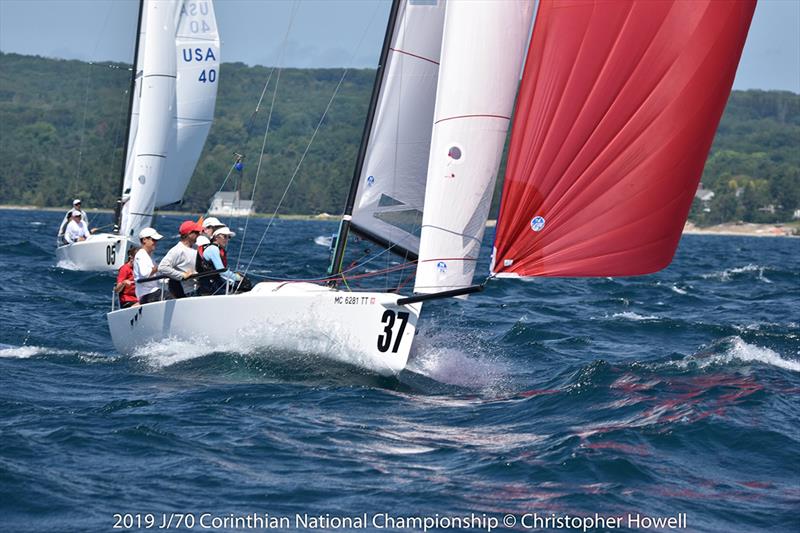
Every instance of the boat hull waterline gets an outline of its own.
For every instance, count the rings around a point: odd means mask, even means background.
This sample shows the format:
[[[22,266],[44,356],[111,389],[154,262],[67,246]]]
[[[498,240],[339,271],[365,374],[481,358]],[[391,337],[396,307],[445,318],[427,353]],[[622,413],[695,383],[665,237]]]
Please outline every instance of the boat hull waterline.
[[[264,282],[254,286],[250,293],[195,297],[157,302],[110,312],[107,316],[113,344],[120,353],[131,354],[168,339],[196,343],[217,351],[254,352],[276,350],[317,355],[351,364],[384,375],[395,375],[405,368],[413,341],[422,304],[396,305],[400,295],[374,292],[347,292],[311,283],[288,283]]]
[[[102,233],[89,236],[86,240],[60,246],[56,249],[57,265],[62,268],[73,270],[92,271],[117,271],[126,262],[126,254],[129,243],[127,238],[118,234]]]

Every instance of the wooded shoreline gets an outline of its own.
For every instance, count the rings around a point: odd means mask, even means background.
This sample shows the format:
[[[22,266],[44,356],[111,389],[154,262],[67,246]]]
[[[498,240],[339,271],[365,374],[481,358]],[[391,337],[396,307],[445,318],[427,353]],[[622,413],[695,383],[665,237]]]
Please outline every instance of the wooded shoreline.
[[[682,233],[685,234],[767,237],[800,237],[800,221],[787,224],[727,223],[704,227],[697,226],[691,222],[687,222]],[[315,220],[334,221],[339,219],[339,215],[323,213],[318,215],[300,214],[280,214],[276,217],[283,220],[304,220],[311,221]],[[0,210],[13,210],[30,211],[34,210],[50,212],[66,212],[69,207],[43,207],[28,205],[0,205]],[[182,211],[159,211],[159,214],[179,216],[184,216],[188,218],[194,218],[198,214]],[[113,214],[113,210],[99,208],[97,209],[87,209],[87,214]],[[259,218],[264,218],[272,216],[266,213],[255,213],[250,217]],[[496,220],[491,219],[487,221],[487,228],[496,226]]]

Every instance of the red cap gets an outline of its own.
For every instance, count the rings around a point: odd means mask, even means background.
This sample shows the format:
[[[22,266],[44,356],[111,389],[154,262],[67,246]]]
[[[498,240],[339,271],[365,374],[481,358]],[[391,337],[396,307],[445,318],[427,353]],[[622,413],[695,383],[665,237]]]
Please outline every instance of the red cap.
[[[199,233],[203,231],[202,226],[197,223],[193,221],[187,220],[182,223],[179,228],[179,235],[188,235],[190,232],[195,231]]]

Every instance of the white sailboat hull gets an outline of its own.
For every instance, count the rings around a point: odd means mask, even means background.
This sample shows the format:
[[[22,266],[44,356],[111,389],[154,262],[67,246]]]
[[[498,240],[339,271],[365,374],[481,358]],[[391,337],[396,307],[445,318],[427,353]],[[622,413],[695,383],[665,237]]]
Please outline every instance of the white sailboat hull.
[[[116,234],[103,233],[92,235],[84,241],[59,246],[56,250],[57,266],[71,270],[90,271],[116,271],[125,263],[128,244],[128,239]]]
[[[310,283],[269,283],[258,283],[251,292],[242,294],[195,297],[158,302],[111,312],[107,316],[113,342],[118,351],[131,354],[138,347],[168,339],[200,343],[218,351],[242,350],[247,352],[277,350],[314,354],[351,364],[385,375],[395,375],[406,366],[422,304],[397,306],[399,295],[384,293],[363,293],[345,292]]]

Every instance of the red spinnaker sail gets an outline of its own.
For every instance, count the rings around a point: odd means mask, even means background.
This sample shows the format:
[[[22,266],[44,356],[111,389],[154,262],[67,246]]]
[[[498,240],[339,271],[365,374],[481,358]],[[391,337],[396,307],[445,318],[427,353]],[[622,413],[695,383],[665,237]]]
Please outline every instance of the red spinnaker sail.
[[[492,272],[499,275],[540,276],[617,276],[646,274],[666,267],[672,259],[730,90],[755,6],[755,0],[654,0],[633,2],[629,0],[541,0],[516,107],[496,239]]]

